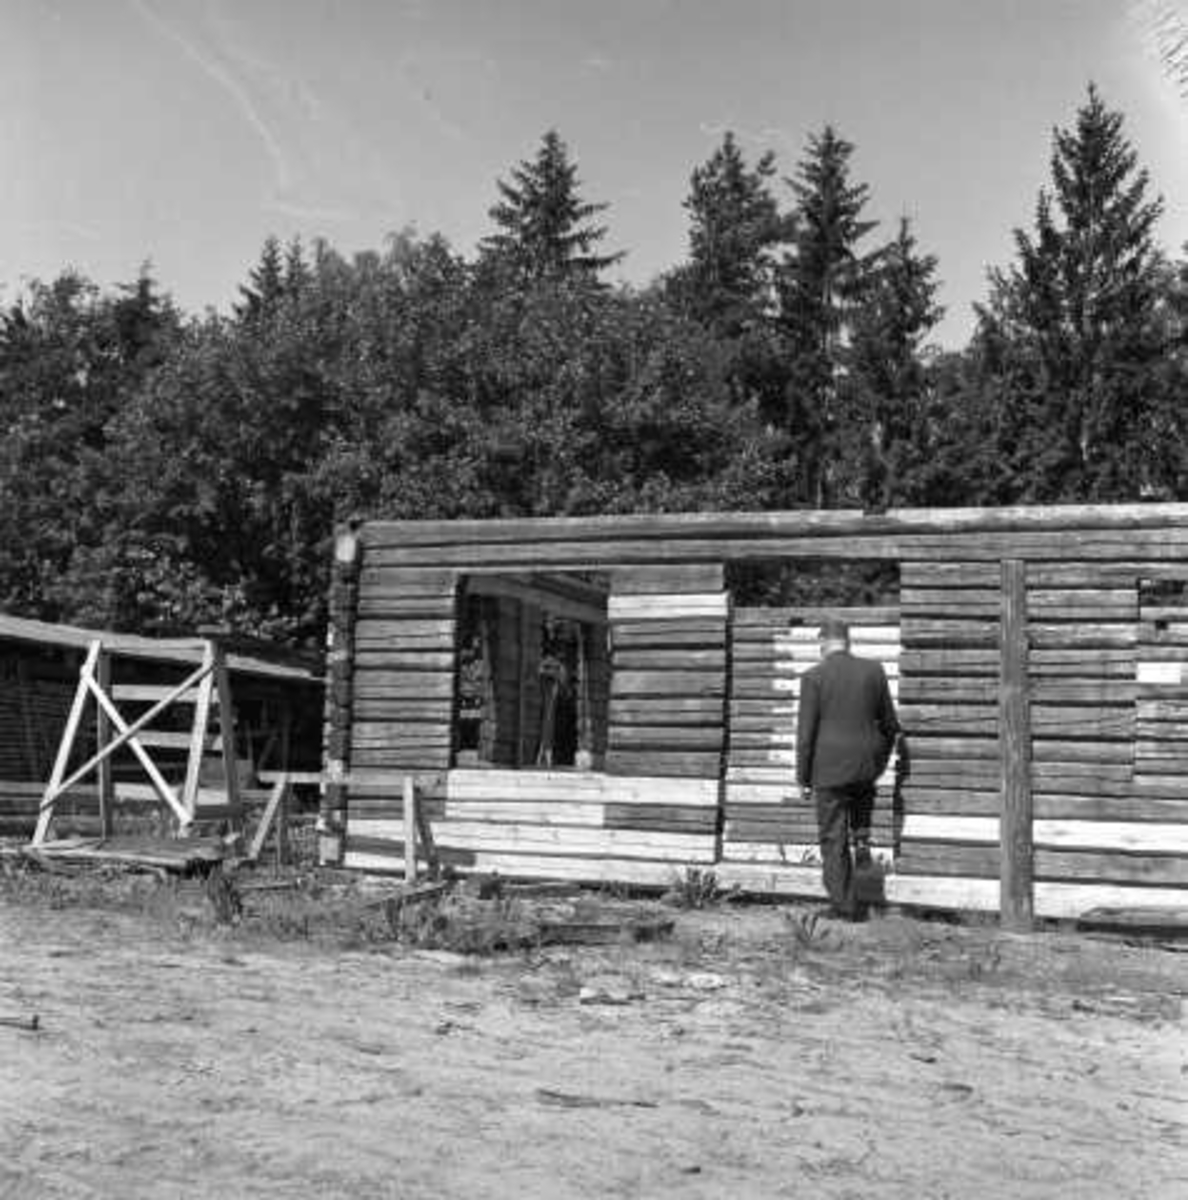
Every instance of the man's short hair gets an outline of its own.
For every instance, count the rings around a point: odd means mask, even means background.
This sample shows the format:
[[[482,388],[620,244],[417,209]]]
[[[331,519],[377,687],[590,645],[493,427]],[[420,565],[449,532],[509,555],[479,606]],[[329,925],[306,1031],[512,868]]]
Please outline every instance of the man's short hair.
[[[833,616],[827,616],[821,623],[818,633],[819,640],[823,642],[849,642],[850,632],[848,624],[840,618]]]

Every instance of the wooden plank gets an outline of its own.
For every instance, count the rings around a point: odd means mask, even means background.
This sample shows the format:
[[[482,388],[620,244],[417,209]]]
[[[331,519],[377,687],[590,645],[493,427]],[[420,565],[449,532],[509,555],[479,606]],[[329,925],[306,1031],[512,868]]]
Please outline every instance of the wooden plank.
[[[67,779],[66,776],[74,743],[78,733],[89,691],[85,681],[95,667],[102,649],[101,641],[95,639],[90,644],[80,672],[79,682],[75,689],[73,698],[49,780],[45,786],[33,839],[34,846],[45,843],[51,824],[54,805],[58,796],[68,790],[82,775],[77,771],[74,779]]]
[[[160,685],[115,683],[108,691],[113,700],[132,703],[154,703],[170,697],[170,704],[194,704],[200,697],[200,688],[192,688],[181,694],[174,695],[175,690],[172,685]]]
[[[104,756],[98,764],[97,783],[100,835],[105,838],[112,836],[114,826],[114,786],[113,763],[110,756]],[[96,677],[99,687],[110,695],[112,683],[112,662],[110,653],[101,651],[96,662]],[[111,738],[111,723],[105,708],[97,705],[96,716],[96,746],[101,752]]]

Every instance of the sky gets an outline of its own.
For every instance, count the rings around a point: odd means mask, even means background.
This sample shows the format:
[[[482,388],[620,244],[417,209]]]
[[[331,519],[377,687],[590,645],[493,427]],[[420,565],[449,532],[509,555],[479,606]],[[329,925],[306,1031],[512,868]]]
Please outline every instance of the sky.
[[[544,131],[557,128],[577,164],[584,199],[608,202],[606,249],[627,251],[616,277],[643,285],[686,255],[688,177],[731,129],[751,160],[772,149],[782,177],[793,175],[810,135],[830,124],[853,145],[852,179],[871,188],[867,212],[889,239],[902,215],[911,218],[921,251],[937,256],[946,315],[935,340],[960,346],[972,329],[972,303],[985,296],[987,268],[1012,261],[1012,229],[1029,225],[1047,180],[1053,127],[1070,126],[1092,80],[1109,106],[1125,113],[1125,130],[1167,207],[1158,240],[1176,255],[1188,244],[1188,39],[1187,0],[0,0],[0,302],[11,303],[30,278],[50,279],[72,266],[105,288],[135,279],[143,263],[185,311],[228,310],[267,236],[324,238],[343,255],[383,247],[385,236],[407,227],[443,234],[464,254],[489,231],[497,180],[535,153]]]

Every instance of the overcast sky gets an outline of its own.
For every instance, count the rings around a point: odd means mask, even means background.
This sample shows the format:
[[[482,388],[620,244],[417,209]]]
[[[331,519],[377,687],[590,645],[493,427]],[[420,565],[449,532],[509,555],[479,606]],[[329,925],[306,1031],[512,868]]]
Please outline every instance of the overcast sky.
[[[938,255],[947,314],[940,340],[959,345],[970,329],[970,304],[983,295],[986,267],[1011,259],[1011,228],[1031,221],[1038,189],[1047,179],[1052,127],[1070,123],[1091,79],[1126,118],[1126,128],[1167,207],[1159,238],[1177,254],[1188,240],[1188,86],[1160,65],[1157,41],[1179,22],[1188,33],[1187,0],[437,0],[0,0],[0,300],[13,300],[23,277],[50,278],[71,263],[104,287],[134,278],[143,260],[184,309],[227,308],[267,235],[323,237],[343,253],[382,246],[384,235],[407,225],[443,233],[464,253],[488,230],[496,179],[534,152],[544,130],[556,126],[577,161],[586,199],[609,201],[607,248],[628,250],[621,277],[641,284],[684,256],[688,178],[731,128],[750,157],[772,148],[783,174],[792,174],[809,134],[831,122],[855,147],[853,177],[871,185],[870,213],[890,236],[900,215],[912,217],[922,250]]]

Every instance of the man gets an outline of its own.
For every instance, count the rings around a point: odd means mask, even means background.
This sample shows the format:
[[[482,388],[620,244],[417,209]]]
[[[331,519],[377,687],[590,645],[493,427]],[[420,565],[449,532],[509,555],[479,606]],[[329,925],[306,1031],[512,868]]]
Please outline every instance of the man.
[[[882,664],[851,655],[848,625],[838,618],[827,618],[819,630],[822,659],[801,678],[797,740],[797,773],[803,796],[815,804],[823,866],[823,882],[834,912],[845,919],[860,919],[862,911],[857,899],[849,835],[853,829],[860,861],[869,861],[869,833],[877,780],[886,768],[900,728]]]

